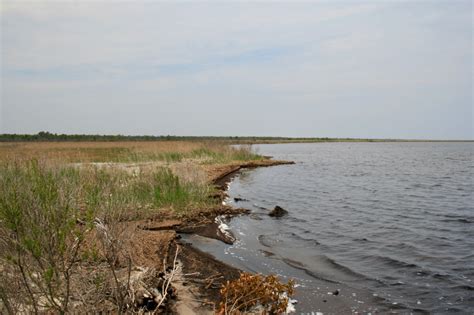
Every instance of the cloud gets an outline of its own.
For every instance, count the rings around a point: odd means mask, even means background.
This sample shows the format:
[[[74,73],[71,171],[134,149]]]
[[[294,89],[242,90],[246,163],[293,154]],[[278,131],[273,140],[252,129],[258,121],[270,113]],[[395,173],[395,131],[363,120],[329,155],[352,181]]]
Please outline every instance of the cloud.
[[[206,134],[248,134],[403,137],[447,138],[472,137],[472,129],[464,116],[472,117],[472,3],[463,1],[450,5],[440,2],[355,2],[343,3],[321,2],[282,3],[218,2],[117,2],[113,1],[67,2],[21,2],[8,0],[2,2],[2,82],[3,129],[12,132],[43,130],[67,132]],[[438,133],[434,124],[425,130],[419,120],[437,121],[441,115],[445,124],[458,126],[446,134]],[[244,124],[216,124],[212,116],[218,114],[236,117],[240,112],[253,113],[239,118]],[[389,118],[400,126],[390,131],[380,127]],[[405,122],[406,113],[418,113],[419,118]],[[265,120],[281,123],[285,128],[275,128]],[[45,116],[37,120],[39,108]]]

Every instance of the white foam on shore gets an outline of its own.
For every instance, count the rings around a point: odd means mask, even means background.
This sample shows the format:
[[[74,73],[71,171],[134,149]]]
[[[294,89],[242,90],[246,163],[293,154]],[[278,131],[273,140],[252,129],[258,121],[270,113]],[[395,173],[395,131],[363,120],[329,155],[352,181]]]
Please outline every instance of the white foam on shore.
[[[227,237],[231,239],[234,239],[233,235],[228,231],[230,231],[230,227],[226,224],[223,221],[221,216],[219,216],[215,218],[215,223],[218,224],[218,228],[221,233]]]
[[[298,301],[296,299],[292,299],[289,297],[288,296],[286,292],[285,292],[281,294],[280,295],[280,299],[286,299],[288,300],[287,307],[285,313],[285,314],[289,314],[294,313],[296,312],[295,303],[296,305]]]

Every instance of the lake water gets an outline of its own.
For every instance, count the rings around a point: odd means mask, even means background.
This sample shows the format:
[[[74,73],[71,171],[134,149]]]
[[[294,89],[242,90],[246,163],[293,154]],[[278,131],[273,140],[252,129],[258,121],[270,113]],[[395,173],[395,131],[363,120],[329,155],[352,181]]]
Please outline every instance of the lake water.
[[[230,185],[228,202],[235,206],[251,209],[253,214],[232,219],[229,224],[239,240],[236,244],[223,248],[224,255],[212,249],[214,254],[243,269],[264,273],[275,272],[284,277],[296,277],[303,289],[303,303],[298,312],[313,311],[312,304],[322,304],[326,288],[320,288],[321,281],[330,283],[329,289],[344,286],[347,300],[352,298],[352,303],[367,303],[373,305],[367,311],[410,313],[474,313],[474,211],[473,182],[474,176],[473,143],[319,143],[315,144],[294,144],[260,145],[254,147],[258,153],[296,162],[297,164],[247,170],[235,178]],[[269,217],[267,211],[277,205],[288,210],[288,215],[278,219]],[[311,298],[311,291],[324,291]],[[238,202],[234,201],[236,197],[246,199]],[[369,302],[368,296],[378,297]],[[310,283],[315,280],[318,288]]]

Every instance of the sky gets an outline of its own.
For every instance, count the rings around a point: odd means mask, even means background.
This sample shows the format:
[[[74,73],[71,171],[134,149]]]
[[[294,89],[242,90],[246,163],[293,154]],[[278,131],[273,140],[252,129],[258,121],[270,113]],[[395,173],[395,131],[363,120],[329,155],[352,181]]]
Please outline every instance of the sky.
[[[74,134],[185,135],[324,137],[433,139],[474,139],[473,82],[473,2],[456,0],[436,1],[317,1],[303,2],[241,1],[182,2],[134,1],[38,1],[0,0],[1,52],[1,76],[0,133],[36,133],[40,131]]]

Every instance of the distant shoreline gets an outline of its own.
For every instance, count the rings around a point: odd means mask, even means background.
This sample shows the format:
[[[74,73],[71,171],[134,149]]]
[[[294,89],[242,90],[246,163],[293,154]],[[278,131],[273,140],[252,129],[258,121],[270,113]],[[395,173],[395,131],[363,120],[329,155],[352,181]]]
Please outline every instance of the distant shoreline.
[[[336,142],[474,142],[474,140],[459,140],[453,139],[449,140],[431,139],[395,139],[363,138],[340,138],[318,137],[277,137],[255,136],[185,136],[163,135],[158,136],[144,135],[101,135],[79,134],[59,134],[47,132],[40,132],[36,134],[0,134],[0,142],[108,142],[131,141],[219,141],[234,144],[266,144],[289,143],[313,143]]]

